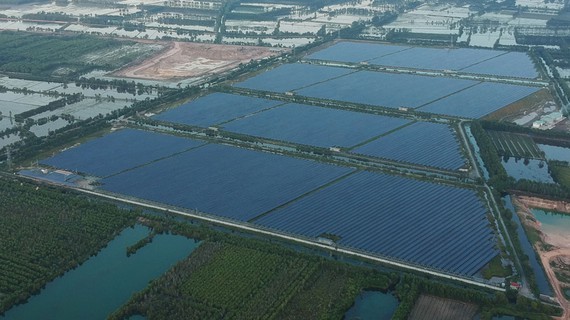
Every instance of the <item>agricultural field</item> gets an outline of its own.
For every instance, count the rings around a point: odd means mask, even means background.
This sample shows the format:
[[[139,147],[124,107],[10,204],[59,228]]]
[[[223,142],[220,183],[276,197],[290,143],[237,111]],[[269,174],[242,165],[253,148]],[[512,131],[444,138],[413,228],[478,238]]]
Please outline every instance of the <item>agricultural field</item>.
[[[385,274],[343,265],[339,263],[319,260],[307,255],[303,255],[271,245],[259,243],[249,240],[245,243],[233,244],[221,242],[205,242],[186,259],[175,266],[163,276],[155,281],[145,290],[134,295],[132,299],[109,319],[119,319],[136,314],[143,315],[149,319],[177,318],[194,319],[255,319],[275,317],[281,319],[296,318],[337,318],[342,316],[362,288],[366,287],[385,291],[393,280]],[[315,304],[315,298],[321,302]],[[171,299],[174,294],[178,299]]]
[[[38,186],[4,179],[0,179],[0,193],[2,200],[0,204],[0,240],[2,244],[0,256],[0,314],[15,303],[24,301],[33,293],[37,292],[47,283],[85,260],[98,251],[122,229],[134,222],[134,217],[127,211],[110,204],[94,204],[89,200],[80,196],[68,197],[64,192],[42,186]]]
[[[5,31],[0,33],[0,43],[4,43],[0,49],[0,71],[21,74],[33,75],[37,77],[58,78],[72,78],[94,69],[104,69],[109,70],[119,67],[140,57],[140,55],[134,56],[127,51],[121,56],[115,56],[105,61],[86,61],[86,55],[99,54],[103,55],[107,52],[123,46],[132,46],[132,42],[100,38],[85,35],[75,36],[48,35]]]
[[[467,303],[455,300],[438,298],[438,297],[427,295],[421,295],[416,302],[408,319],[411,320],[428,320],[432,319],[449,320],[470,320],[474,318],[478,309],[477,305]]]
[[[544,159],[544,153],[532,139],[532,138],[526,135],[497,131],[489,131],[487,132],[500,156],[503,155],[511,157],[526,158],[539,159]]]
[[[389,134],[352,150],[352,152],[362,154],[383,158],[451,170],[457,170],[465,165],[465,160],[462,154],[457,140],[452,129],[448,125],[425,122],[418,122]]]
[[[329,234],[339,238],[338,245],[395,259],[408,261],[421,266],[469,276],[474,274],[498,254],[494,236],[490,228],[485,207],[474,191],[399,177],[367,172],[359,172],[260,218],[255,220],[256,224],[284,232],[297,234],[314,239],[323,234]],[[446,201],[438,201],[444,194]]]

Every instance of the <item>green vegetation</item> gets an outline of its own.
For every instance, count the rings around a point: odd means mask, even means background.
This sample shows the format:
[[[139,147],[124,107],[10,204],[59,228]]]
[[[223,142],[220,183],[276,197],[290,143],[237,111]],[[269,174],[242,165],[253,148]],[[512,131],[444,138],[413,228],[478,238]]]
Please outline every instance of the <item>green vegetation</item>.
[[[471,130],[475,138],[480,149],[480,155],[490,176],[489,182],[497,191],[501,192],[509,188],[514,182],[513,178],[509,177],[501,162],[500,158],[494,146],[493,142],[479,121],[474,121],[471,125]]]
[[[385,275],[375,271],[363,269],[298,253],[259,240],[242,239],[228,235],[227,238],[205,242],[188,258],[178,264],[166,274],[152,283],[147,289],[133,296],[130,301],[113,315],[110,319],[123,319],[134,314],[143,314],[149,319],[175,318],[180,319],[219,319],[223,318],[244,319],[277,318],[281,319],[318,318],[341,318],[362,289],[367,288],[387,290],[392,283],[391,279]],[[175,232],[213,240],[215,233],[207,232],[196,234],[196,228],[176,223]]]
[[[508,175],[501,162],[501,159],[489,132],[500,130],[507,130],[511,133],[517,133],[530,134],[534,141],[534,136],[539,134],[534,130],[502,122],[486,121],[473,121],[471,125],[472,132],[476,139],[481,151],[480,154],[489,173],[490,177],[488,182],[494,189],[500,193],[505,191],[514,190],[555,199],[570,199],[570,188],[562,184],[545,183],[522,179],[517,181]],[[540,134],[542,139],[554,139],[559,142],[570,141],[570,135],[564,132],[556,132],[550,131],[544,134],[541,130]],[[559,178],[564,179],[564,175],[562,173]]]
[[[410,275],[404,275],[396,288],[396,295],[400,298],[401,302],[392,319],[395,320],[407,318],[420,294],[426,294],[477,304],[481,309],[481,319],[487,320],[491,319],[493,315],[500,314],[504,314],[524,317],[526,319],[544,320],[549,319],[554,315],[560,315],[561,311],[559,308],[549,305],[542,304],[536,300],[531,300],[519,295],[513,290],[509,290],[505,293],[497,292],[490,294],[483,292],[457,286],[446,285],[439,282],[425,279]]]
[[[51,78],[66,79],[73,79],[79,75],[95,69],[111,70],[121,66],[136,58],[126,54],[122,57],[115,57],[105,62],[88,61],[85,55],[131,45],[131,42],[106,39],[84,35],[72,36],[33,34],[18,32],[9,32],[5,31],[0,33],[0,71],[27,75],[31,78],[42,80],[47,80]]]
[[[68,194],[64,191],[47,187],[0,178],[0,241],[2,245],[0,249],[0,314],[15,304],[23,302],[32,294],[36,293],[47,283],[68,270],[76,267],[107,244],[118,232],[127,226],[134,223],[134,215],[111,204],[95,203],[82,196]]]
[[[488,131],[488,134],[492,141],[499,155],[522,158],[544,159],[543,153],[535,142],[529,136],[498,131]]]
[[[494,276],[499,277],[506,277],[510,276],[512,272],[511,268],[507,267],[503,267],[501,261],[501,257],[502,256],[498,255],[490,261],[488,265],[482,272],[483,276],[485,279],[489,279]]]
[[[570,189],[570,167],[563,165],[558,165],[556,161],[553,161],[549,162],[549,167],[551,171],[551,174],[555,181],[568,189]]]

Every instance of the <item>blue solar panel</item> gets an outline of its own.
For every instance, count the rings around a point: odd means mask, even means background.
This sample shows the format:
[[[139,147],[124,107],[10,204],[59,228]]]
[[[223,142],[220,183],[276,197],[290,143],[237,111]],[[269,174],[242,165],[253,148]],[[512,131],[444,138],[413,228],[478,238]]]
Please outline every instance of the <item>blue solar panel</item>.
[[[325,232],[342,237],[338,244],[377,254],[395,258],[453,273],[473,275],[491,260],[497,253],[494,236],[486,218],[487,211],[475,192],[471,190],[364,171],[348,176],[340,181],[258,219],[255,223],[269,228],[310,237],[317,237]]]

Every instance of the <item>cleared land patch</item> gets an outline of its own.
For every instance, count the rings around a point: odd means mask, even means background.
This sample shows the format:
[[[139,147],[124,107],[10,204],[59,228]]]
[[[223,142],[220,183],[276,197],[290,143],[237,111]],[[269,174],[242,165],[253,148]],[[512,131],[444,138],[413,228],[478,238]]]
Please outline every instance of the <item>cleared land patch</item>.
[[[278,54],[278,52],[272,51],[268,48],[247,46],[189,43],[173,42],[168,49],[136,65],[115,72],[114,76],[156,80],[167,80],[196,77],[223,72],[235,67],[243,63],[272,56]]]

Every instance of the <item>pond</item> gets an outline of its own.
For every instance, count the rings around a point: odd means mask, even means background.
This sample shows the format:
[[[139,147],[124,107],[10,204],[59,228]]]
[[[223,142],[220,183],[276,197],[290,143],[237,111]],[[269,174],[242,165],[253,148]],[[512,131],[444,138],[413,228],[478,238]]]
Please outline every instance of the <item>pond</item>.
[[[77,268],[66,273],[61,277],[47,284],[40,294],[30,298],[26,304],[17,306],[8,311],[2,319],[103,319],[122,305],[127,302],[131,295],[145,288],[150,281],[160,276],[178,261],[187,257],[200,243],[182,236],[164,234],[155,236],[153,241],[130,256],[126,257],[126,248],[134,244],[149,234],[149,228],[137,224],[134,228],[128,228],[124,230],[101,251]]]
[[[551,183],[555,183],[550,174],[548,166],[545,161],[541,160],[531,159],[520,159],[504,157],[502,160],[503,167],[504,167],[508,175],[516,179],[516,180],[525,179],[538,182]]]
[[[553,211],[541,209],[537,209],[533,208],[531,211],[535,218],[539,221],[541,225],[541,229],[548,234],[553,233],[570,233],[570,215]]]
[[[569,161],[570,161],[570,148],[542,144],[538,144],[539,148],[543,151],[544,151],[545,155],[548,160]]]
[[[344,316],[345,320],[357,319],[362,320],[372,319],[377,320],[390,320],[399,304],[397,299],[392,295],[388,293],[383,293],[379,291],[363,291],[355,300],[354,305],[348,310]]]

